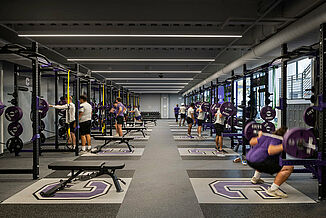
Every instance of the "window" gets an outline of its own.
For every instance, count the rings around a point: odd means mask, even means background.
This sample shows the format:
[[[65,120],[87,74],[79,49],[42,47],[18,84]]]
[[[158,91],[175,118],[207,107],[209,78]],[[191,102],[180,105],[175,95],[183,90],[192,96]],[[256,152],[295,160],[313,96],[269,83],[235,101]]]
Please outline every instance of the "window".
[[[291,100],[298,99],[302,99],[309,98],[311,95],[311,91],[306,91],[307,89],[311,89],[312,84],[311,79],[311,70],[312,60],[308,58],[298,60],[288,64],[287,71],[287,99]],[[281,77],[276,77],[279,82],[278,87],[279,93],[278,91],[279,97],[281,94]]]

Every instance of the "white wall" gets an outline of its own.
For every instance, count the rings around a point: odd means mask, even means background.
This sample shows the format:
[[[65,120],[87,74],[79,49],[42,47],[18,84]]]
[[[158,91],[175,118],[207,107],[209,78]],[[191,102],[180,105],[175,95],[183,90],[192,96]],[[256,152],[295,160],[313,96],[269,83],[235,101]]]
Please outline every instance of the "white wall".
[[[161,97],[164,95],[158,94],[144,94],[140,95],[140,111],[149,112],[159,111],[162,115],[161,101]],[[179,107],[182,102],[183,102],[183,99],[181,95],[173,94],[166,94],[163,96],[168,96],[169,100],[169,118],[174,118],[174,108],[176,104],[179,104]]]
[[[141,95],[140,96],[140,111],[149,112],[161,111],[161,95],[159,94],[143,94]]]

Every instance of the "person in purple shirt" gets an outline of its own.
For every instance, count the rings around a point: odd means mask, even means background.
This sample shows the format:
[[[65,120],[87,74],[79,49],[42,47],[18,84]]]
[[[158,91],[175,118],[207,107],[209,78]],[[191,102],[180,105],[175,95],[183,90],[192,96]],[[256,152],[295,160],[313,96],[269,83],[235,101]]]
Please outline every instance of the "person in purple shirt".
[[[249,151],[246,156],[248,165],[256,170],[254,175],[250,181],[254,184],[262,183],[264,182],[261,178],[261,173],[276,174],[273,184],[267,189],[266,193],[271,196],[285,198],[289,196],[280,190],[279,191],[279,187],[286,181],[293,171],[294,167],[292,166],[280,166],[279,164],[280,156],[283,150],[282,139],[281,141],[282,136],[286,133],[287,129],[286,127],[282,127],[277,129],[273,134],[280,137],[280,139],[275,138],[270,136],[263,135],[261,131],[259,132],[257,137],[252,138],[249,143],[252,147]]]
[[[178,124],[178,118],[180,109],[177,103],[175,108],[174,106],[174,112],[176,121]]]
[[[124,119],[124,113],[126,109],[126,108],[121,102],[121,98],[117,98],[113,105],[114,105],[114,112],[116,115],[116,125],[115,123],[116,131],[118,136],[123,136],[122,127]]]

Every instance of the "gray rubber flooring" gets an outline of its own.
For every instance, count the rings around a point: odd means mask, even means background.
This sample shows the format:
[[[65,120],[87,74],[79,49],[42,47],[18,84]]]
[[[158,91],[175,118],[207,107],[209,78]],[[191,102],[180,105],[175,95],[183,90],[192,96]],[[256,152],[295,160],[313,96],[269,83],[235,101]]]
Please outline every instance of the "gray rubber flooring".
[[[150,134],[150,140],[136,143],[136,147],[145,148],[143,155],[138,159],[126,158],[120,160],[126,163],[126,167],[118,175],[132,177],[132,181],[122,204],[109,205],[97,204],[67,205],[0,205],[0,217],[117,217],[121,218],[140,217],[183,217],[187,218],[194,217],[319,217],[326,217],[326,203],[306,204],[207,204],[199,204],[189,178],[203,178],[227,176],[231,178],[242,177],[251,177],[252,169],[239,163],[235,164],[229,159],[212,160],[203,158],[187,159],[182,160],[178,151],[178,147],[191,147],[195,146],[204,147],[214,147],[214,142],[177,142],[173,140],[173,134],[170,129],[168,120],[159,120],[157,125]],[[4,200],[35,182],[29,175],[0,175],[0,201]],[[287,183],[311,198],[316,200],[317,192],[317,185],[316,180],[311,179],[308,174],[291,176]],[[57,175],[46,167],[49,163],[60,160],[79,160],[71,153],[45,153],[40,159],[40,177]],[[7,157],[0,158],[0,168],[30,166],[31,162],[30,154],[23,154],[21,158]],[[115,157],[112,161],[119,161],[119,157]],[[229,145],[229,141],[225,139],[225,144]]]

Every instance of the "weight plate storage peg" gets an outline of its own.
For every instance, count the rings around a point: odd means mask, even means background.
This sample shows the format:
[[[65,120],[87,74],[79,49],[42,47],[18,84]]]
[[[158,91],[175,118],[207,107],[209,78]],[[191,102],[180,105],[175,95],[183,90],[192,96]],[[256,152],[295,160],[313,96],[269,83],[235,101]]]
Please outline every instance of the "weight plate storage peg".
[[[18,122],[13,122],[9,124],[8,127],[8,133],[12,136],[18,137],[19,136],[23,133],[23,129],[22,125]]]
[[[19,121],[23,116],[23,112],[21,108],[17,106],[12,106],[8,107],[5,111],[5,116],[8,121],[12,122]]]
[[[270,106],[267,106],[263,107],[260,111],[260,115],[262,119],[266,121],[270,121],[274,119],[276,115],[276,113],[275,109],[274,109]]]
[[[313,127],[316,123],[316,111],[313,107],[309,107],[305,109],[303,117],[304,122],[309,126]]]
[[[13,137],[7,140],[9,141],[6,142],[6,146],[10,153],[16,152],[15,153],[17,154],[22,150],[23,146],[23,141],[18,137]]]

